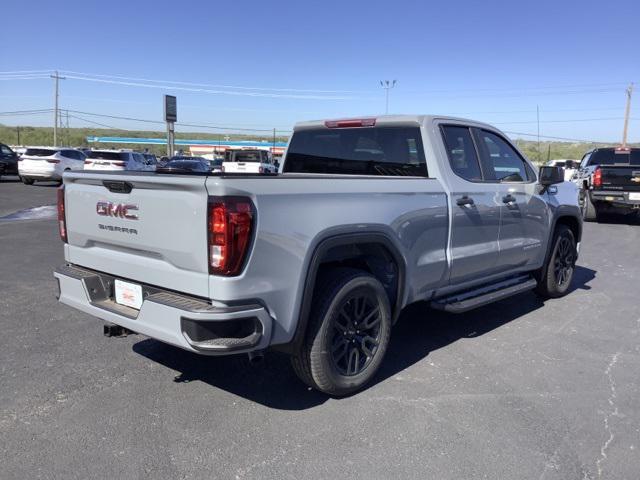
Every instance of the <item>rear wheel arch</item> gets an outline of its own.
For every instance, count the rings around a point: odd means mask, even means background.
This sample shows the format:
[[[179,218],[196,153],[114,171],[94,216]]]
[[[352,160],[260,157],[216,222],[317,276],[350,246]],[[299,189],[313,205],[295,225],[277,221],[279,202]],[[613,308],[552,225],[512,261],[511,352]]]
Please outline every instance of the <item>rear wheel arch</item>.
[[[396,320],[404,303],[406,263],[398,247],[388,234],[379,232],[339,234],[322,239],[315,248],[307,268],[303,290],[302,299],[298,313],[295,333],[290,343],[278,348],[288,352],[294,352],[298,350],[304,340],[313,298],[320,276],[328,274],[334,268],[353,268],[362,270],[371,274],[382,283],[387,293],[392,310],[392,321]],[[385,270],[389,265],[393,265],[393,271]]]

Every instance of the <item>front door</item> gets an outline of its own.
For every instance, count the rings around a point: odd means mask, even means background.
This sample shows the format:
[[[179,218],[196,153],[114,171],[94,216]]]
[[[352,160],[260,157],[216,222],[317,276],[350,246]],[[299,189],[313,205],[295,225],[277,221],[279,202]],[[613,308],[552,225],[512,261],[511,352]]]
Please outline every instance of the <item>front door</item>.
[[[481,129],[473,129],[485,179],[495,184],[498,193],[497,198],[500,208],[501,223],[498,241],[499,245],[498,270],[507,271],[528,265],[536,265],[543,260],[544,252],[543,246],[549,223],[549,214],[547,204],[538,194],[535,174],[531,168],[507,140],[494,132]]]

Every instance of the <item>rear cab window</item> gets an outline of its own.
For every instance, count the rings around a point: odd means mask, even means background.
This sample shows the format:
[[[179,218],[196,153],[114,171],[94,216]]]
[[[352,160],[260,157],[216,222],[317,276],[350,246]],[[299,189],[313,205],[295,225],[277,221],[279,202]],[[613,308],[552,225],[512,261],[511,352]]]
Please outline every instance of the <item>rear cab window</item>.
[[[420,128],[416,127],[388,127],[325,128],[321,127],[299,130],[293,133],[286,156],[283,171],[287,173],[304,173],[391,176],[428,176]]]
[[[640,149],[634,148],[626,150],[611,148],[603,148],[601,149],[597,149],[592,152],[584,165],[640,165]]]
[[[469,128],[463,126],[443,125],[441,128],[444,143],[451,168],[456,174],[466,180],[474,182],[482,181],[482,174],[473,139]]]

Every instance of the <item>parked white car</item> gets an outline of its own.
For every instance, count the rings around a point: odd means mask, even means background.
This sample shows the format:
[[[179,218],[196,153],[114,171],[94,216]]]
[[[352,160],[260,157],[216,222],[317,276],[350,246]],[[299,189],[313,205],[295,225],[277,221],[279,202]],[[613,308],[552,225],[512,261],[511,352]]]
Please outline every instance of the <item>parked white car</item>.
[[[265,150],[254,149],[252,150],[246,149],[244,150],[228,150],[225,154],[225,158],[221,168],[224,173],[277,173],[277,168],[272,159],[271,153]]]
[[[562,167],[564,170],[564,175],[565,181],[570,181],[579,168],[580,161],[571,159],[555,159],[547,162],[545,166],[549,166]]]
[[[146,158],[144,154],[128,150],[121,149],[119,150],[92,150],[88,152],[86,160],[84,162],[84,170],[135,171],[154,171],[156,168],[156,162]]]
[[[36,181],[62,181],[62,175],[64,171],[77,170],[82,170],[84,166],[85,155],[82,151],[70,148],[54,147],[28,147],[18,162],[18,172],[21,179],[24,184],[31,185]]]

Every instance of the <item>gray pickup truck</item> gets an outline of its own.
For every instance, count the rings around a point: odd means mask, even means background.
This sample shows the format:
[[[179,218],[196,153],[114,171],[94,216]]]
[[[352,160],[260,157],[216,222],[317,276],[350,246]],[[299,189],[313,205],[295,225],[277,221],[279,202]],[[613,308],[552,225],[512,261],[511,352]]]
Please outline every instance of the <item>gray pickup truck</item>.
[[[447,117],[407,115],[298,123],[294,130],[279,173],[271,175],[211,174],[165,174],[153,172],[66,172],[58,199],[59,225],[66,263],[55,271],[61,302],[105,321],[196,353],[208,355],[247,353],[255,357],[270,347],[290,354],[294,370],[307,385],[332,395],[347,395],[363,387],[378,370],[389,344],[391,328],[406,305],[425,300],[435,309],[459,313],[532,289],[546,297],[558,297],[568,293],[583,232],[576,185],[564,181],[561,168],[544,167],[538,172],[500,131],[484,123]]]

